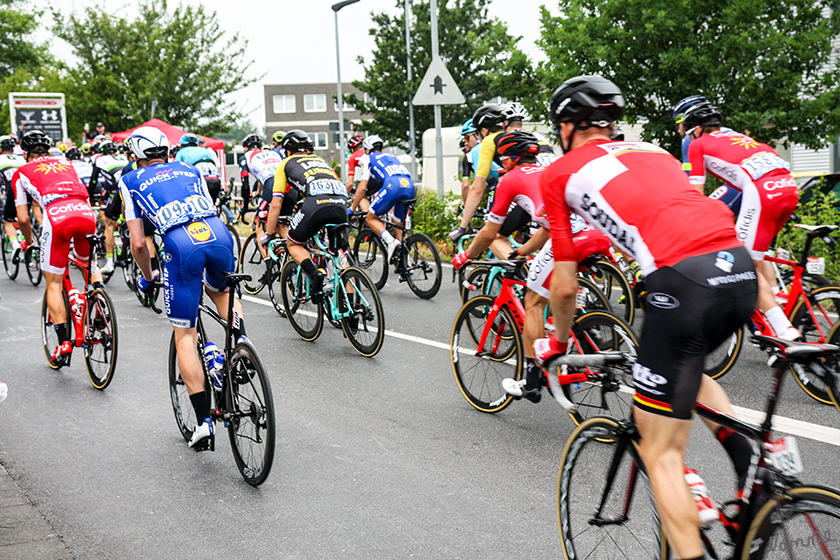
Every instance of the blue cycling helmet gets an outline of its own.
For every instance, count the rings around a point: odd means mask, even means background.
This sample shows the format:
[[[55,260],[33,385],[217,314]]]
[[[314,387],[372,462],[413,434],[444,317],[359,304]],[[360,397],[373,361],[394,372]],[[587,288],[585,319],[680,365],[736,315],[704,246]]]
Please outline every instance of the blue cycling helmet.
[[[707,99],[701,95],[693,95],[684,98],[675,105],[673,112],[673,117],[678,125],[680,123],[684,120],[686,111],[691,107],[699,103],[707,102]]]
[[[199,146],[199,139],[196,134],[190,133],[185,133],[180,139],[179,143],[181,147],[192,146]]]
[[[473,124],[473,120],[474,119],[470,118],[462,124],[461,135],[464,136],[477,132]]]

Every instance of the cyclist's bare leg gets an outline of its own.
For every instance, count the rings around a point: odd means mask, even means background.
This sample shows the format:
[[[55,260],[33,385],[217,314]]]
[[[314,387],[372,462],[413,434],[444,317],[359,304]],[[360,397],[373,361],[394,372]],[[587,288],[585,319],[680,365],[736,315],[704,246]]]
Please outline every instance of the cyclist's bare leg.
[[[289,241],[287,244],[287,250],[289,254],[293,259],[296,263],[301,264],[305,261],[311,258],[311,256],[307,249],[303,246]]]
[[[702,377],[700,388],[696,400],[725,414],[731,416],[736,416],[731,401],[724,390],[717,381],[704,374]],[[721,426],[703,418],[702,420],[713,433]]]
[[[534,341],[545,336],[544,323],[544,313],[548,300],[531,290],[527,290],[525,296],[525,317],[524,322],[523,335],[525,346],[525,354],[526,358],[534,358],[535,355],[533,346]]]
[[[42,270],[46,285],[46,291],[47,305],[54,325],[59,325],[64,323],[67,319],[66,309],[64,305],[63,296],[63,274],[56,274]]]
[[[105,244],[106,256],[110,256],[110,258],[113,258],[114,249],[115,245],[114,237],[114,233],[116,225],[116,221],[109,218],[105,218],[104,240]]]
[[[179,370],[189,393],[191,395],[204,391],[204,376],[198,354],[197,350],[198,340],[196,327],[189,328],[173,327],[174,331],[176,350]]]
[[[496,257],[500,259],[506,259],[512,251],[512,244],[508,238],[497,234],[490,246],[491,250]]]
[[[256,222],[256,240],[258,248],[263,258],[266,258],[267,254],[267,250],[260,242],[261,237],[265,234],[265,228],[262,221],[255,218]]]
[[[382,233],[385,229],[385,224],[380,220],[378,216],[368,211],[366,218],[366,223],[377,235],[381,237]],[[402,242],[403,231],[397,228],[393,228],[393,237],[398,241]],[[393,219],[394,223],[401,225],[403,223]]]
[[[31,206],[35,218],[39,225],[43,225],[43,216],[41,206],[37,203],[33,202]]]
[[[230,289],[224,292],[218,292],[208,289],[205,285],[205,292],[213,302],[220,316],[224,318],[227,314],[228,304],[228,298],[230,293]],[[238,316],[244,319],[243,311],[240,300],[234,296],[233,307]]]
[[[754,261],[757,274],[759,286],[758,301],[759,308],[764,312],[779,305],[775,299],[772,288],[776,286],[777,283],[771,262],[761,260]]]
[[[648,473],[658,512],[669,543],[676,559],[700,558],[703,554],[700,542],[699,519],[695,502],[684,477],[684,462],[685,450],[691,427],[691,421],[671,418],[634,408],[633,413],[641,438],[639,451]]]
[[[6,235],[9,240],[17,240],[17,232],[15,226],[15,221],[4,221],[4,228]]]

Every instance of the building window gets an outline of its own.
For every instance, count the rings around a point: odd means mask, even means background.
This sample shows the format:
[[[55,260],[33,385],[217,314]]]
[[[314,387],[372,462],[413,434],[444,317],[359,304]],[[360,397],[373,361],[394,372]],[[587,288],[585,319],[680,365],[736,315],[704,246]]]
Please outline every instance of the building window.
[[[344,112],[352,111],[356,110],[354,106],[349,103],[345,100],[345,102],[343,108],[342,108]],[[335,112],[338,112],[339,108],[338,103],[334,103],[334,108]]]
[[[308,113],[317,112],[326,112],[326,94],[304,94],[304,111]]]
[[[273,111],[275,114],[280,113],[292,113],[296,112],[295,95],[273,95]]]
[[[308,134],[313,143],[315,149],[327,149],[327,132],[312,132]]]

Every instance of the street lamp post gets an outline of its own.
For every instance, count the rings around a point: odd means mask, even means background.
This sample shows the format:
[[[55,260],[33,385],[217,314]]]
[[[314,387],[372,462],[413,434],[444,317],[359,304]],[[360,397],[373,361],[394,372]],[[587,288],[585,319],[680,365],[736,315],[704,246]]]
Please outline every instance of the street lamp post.
[[[340,71],[340,52],[338,22],[338,11],[347,6],[358,2],[361,0],[344,0],[330,6],[334,13],[335,17],[336,54],[337,60],[337,96],[339,127],[339,147],[341,176],[342,182],[346,182],[346,176],[344,146],[344,133],[343,100],[342,85]]]

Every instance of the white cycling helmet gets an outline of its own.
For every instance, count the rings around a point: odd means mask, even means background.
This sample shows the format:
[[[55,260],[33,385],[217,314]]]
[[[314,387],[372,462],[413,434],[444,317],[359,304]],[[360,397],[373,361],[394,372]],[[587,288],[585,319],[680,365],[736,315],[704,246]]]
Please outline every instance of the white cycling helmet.
[[[155,127],[145,126],[135,130],[127,140],[126,143],[133,154],[139,159],[167,158],[169,152],[170,146],[168,139],[164,133]]]
[[[375,135],[368,135],[363,141],[362,145],[365,150],[370,151],[381,150],[384,144],[384,142],[379,136]]]
[[[506,120],[509,121],[523,121],[529,117],[523,105],[517,102],[509,102],[502,105],[502,111]]]

